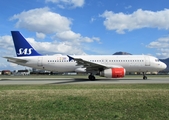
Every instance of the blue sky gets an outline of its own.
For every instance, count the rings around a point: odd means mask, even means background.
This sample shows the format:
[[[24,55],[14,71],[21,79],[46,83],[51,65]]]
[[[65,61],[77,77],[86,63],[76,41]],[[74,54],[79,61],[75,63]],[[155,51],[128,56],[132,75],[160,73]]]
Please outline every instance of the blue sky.
[[[17,0],[13,1],[9,0],[4,1],[0,1],[0,15],[1,13],[0,22],[0,51],[1,55],[0,62],[0,70],[5,69],[19,69],[23,67],[6,62],[6,59],[2,58],[4,56],[15,56],[15,51],[14,49],[10,31],[15,30],[20,31],[23,35],[39,53],[46,55],[59,54],[112,54],[119,51],[128,52],[132,54],[146,54],[155,56],[159,58],[169,58],[169,0],[142,0],[138,1],[134,0],[31,0],[27,1],[21,0]]]

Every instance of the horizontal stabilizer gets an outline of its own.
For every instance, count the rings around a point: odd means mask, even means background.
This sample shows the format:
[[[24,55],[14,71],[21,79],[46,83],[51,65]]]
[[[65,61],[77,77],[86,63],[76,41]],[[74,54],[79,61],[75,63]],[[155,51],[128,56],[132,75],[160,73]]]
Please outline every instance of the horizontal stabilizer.
[[[6,58],[9,62],[20,63],[25,63],[29,61],[26,60],[17,58],[11,57],[3,57]]]

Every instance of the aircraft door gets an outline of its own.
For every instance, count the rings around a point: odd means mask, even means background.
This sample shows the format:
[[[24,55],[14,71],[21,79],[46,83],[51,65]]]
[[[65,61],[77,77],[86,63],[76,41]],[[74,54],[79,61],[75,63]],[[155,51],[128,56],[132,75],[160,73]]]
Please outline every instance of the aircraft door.
[[[145,57],[145,66],[150,66],[150,60],[149,56],[145,56],[144,59]]]
[[[37,64],[39,67],[43,66],[43,61],[42,63],[43,57],[38,57],[38,61]]]

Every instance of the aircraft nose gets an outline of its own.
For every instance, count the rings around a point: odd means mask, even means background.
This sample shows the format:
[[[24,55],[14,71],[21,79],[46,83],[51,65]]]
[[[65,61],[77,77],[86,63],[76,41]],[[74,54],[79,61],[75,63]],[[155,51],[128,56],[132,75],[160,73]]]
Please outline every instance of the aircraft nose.
[[[167,65],[164,63],[162,63],[162,68],[165,69],[167,68]]]

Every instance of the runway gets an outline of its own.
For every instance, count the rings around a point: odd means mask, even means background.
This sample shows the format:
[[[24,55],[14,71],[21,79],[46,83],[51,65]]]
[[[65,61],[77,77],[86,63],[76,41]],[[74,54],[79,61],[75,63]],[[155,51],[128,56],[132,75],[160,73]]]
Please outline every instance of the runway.
[[[144,80],[140,78],[128,78],[112,79],[105,79],[107,78],[102,79],[98,79],[94,81],[91,81],[87,79],[83,78],[78,79],[76,78],[35,78],[31,77],[33,78],[0,78],[0,85],[29,85],[46,84],[77,84],[169,84],[169,79],[167,78],[160,77],[156,78],[152,78],[145,80]]]

